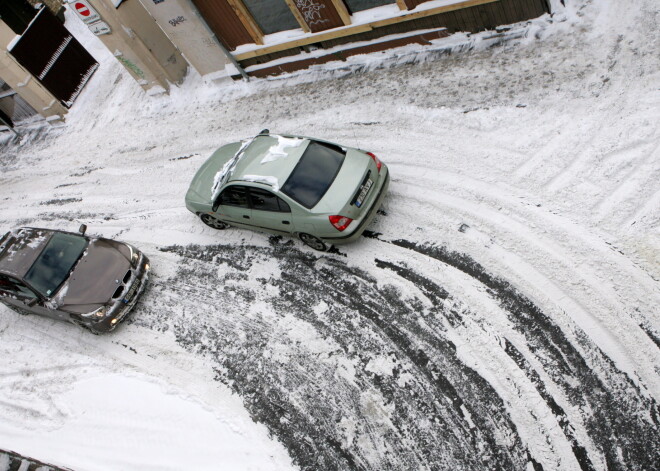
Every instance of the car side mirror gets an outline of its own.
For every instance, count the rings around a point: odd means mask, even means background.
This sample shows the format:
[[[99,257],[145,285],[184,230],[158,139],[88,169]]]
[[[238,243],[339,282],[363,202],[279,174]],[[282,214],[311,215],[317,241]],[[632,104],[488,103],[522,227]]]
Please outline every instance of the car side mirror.
[[[32,298],[26,302],[25,303],[28,307],[32,307],[37,304],[38,300],[37,298]]]
[[[269,129],[263,129],[259,134],[259,135],[263,135],[264,134],[269,135]]]
[[[87,231],[87,226],[85,224],[81,224],[79,228],[79,233],[80,231],[81,235],[85,235],[86,229]]]

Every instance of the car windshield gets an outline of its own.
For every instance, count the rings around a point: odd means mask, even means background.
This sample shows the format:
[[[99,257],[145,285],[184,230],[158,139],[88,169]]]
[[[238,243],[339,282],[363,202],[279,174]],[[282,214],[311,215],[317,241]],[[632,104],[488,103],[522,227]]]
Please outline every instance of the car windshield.
[[[72,234],[55,233],[29,270],[24,279],[35,289],[41,294],[46,297],[51,296],[67,278],[71,270],[84,251],[88,244],[87,240],[80,236]]]
[[[311,141],[298,163],[281,189],[282,192],[307,208],[311,208],[316,205],[327,191],[341,168],[346,153],[338,146],[315,141]]]

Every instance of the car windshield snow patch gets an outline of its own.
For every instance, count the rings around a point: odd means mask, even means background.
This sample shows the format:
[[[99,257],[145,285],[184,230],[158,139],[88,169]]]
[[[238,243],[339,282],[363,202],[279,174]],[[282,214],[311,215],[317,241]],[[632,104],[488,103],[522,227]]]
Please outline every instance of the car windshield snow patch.
[[[60,233],[56,233],[52,237],[44,249],[28,271],[25,277],[26,281],[43,296],[48,297],[55,292],[60,285],[65,281],[72,269],[83,253],[88,243],[86,239],[77,235]]]
[[[338,173],[344,161],[345,153],[340,147],[315,141],[311,141],[292,173],[282,187],[282,192],[307,208],[311,208],[315,206],[327,191]]]
[[[268,150],[266,154],[260,163],[262,164],[284,158],[288,156],[287,149],[292,148],[298,147],[306,140],[302,138],[289,138],[281,136],[272,136],[277,138],[277,142],[271,146]]]
[[[227,182],[237,164],[247,148],[258,136],[255,136],[244,143],[240,148],[233,158],[228,161],[218,172],[215,176],[212,188],[212,197],[211,201],[215,201],[219,195],[223,185]]]

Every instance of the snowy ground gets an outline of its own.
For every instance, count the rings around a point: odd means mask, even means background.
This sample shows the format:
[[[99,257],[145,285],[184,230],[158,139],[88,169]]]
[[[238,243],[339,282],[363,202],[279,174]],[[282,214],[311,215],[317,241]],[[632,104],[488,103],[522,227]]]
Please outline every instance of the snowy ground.
[[[364,57],[275,80],[209,86],[193,75],[169,96],[148,97],[92,37],[82,38],[102,64],[62,126],[25,128],[21,144],[5,135],[0,158],[0,230],[26,224],[75,230],[84,221],[93,233],[134,243],[151,257],[154,280],[127,322],[110,335],[95,337],[69,325],[17,314],[0,305],[0,447],[75,470],[128,469],[363,469],[367,470],[460,469],[660,469],[660,312],[660,66],[659,9],[656,1],[575,0],[557,15],[526,26],[524,38],[503,41],[455,36],[424,50],[412,48]],[[295,241],[241,230],[212,231],[184,209],[183,195],[194,172],[215,148],[264,129],[315,136],[372,150],[389,165],[393,178],[382,212],[362,241],[324,255]],[[464,51],[446,55],[447,44]]]

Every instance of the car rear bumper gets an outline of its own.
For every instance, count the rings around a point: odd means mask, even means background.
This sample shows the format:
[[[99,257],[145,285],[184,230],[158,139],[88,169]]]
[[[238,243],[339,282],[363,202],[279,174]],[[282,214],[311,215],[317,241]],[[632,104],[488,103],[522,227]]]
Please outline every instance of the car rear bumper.
[[[373,204],[364,218],[360,222],[358,226],[349,234],[338,237],[323,237],[322,239],[327,242],[338,245],[353,242],[359,238],[370,223],[371,223],[380,207],[389,187],[390,179],[390,175],[389,171],[385,165],[382,165],[387,169],[387,173],[385,179]]]

